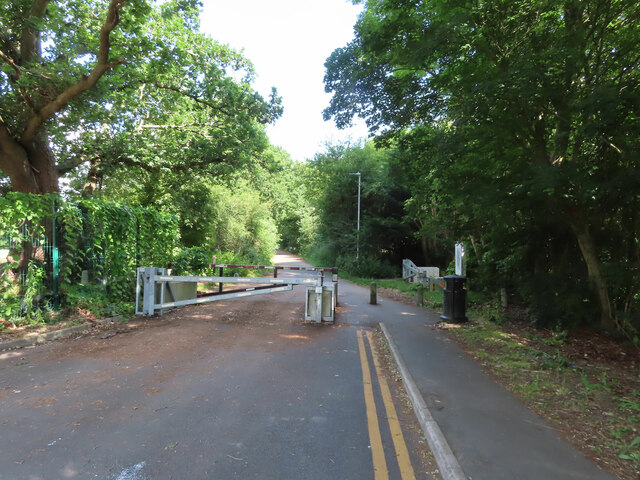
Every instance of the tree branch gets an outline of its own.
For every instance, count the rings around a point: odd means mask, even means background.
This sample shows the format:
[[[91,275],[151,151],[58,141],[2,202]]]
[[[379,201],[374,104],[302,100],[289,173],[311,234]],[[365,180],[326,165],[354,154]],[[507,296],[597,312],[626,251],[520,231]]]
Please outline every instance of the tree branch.
[[[14,60],[7,55],[0,49],[0,58],[4,60],[13,68],[16,73],[15,77],[9,76],[12,83],[18,82],[22,78],[22,74],[19,66],[15,62]],[[33,103],[31,99],[27,94],[25,87],[19,87],[19,90],[25,102],[33,114],[37,114]]]
[[[0,58],[2,59],[11,66],[16,73],[16,80],[19,80],[21,77],[21,71],[19,67],[14,61],[14,60],[7,55],[1,50],[0,51]]]
[[[157,173],[162,171],[161,166],[153,166],[130,157],[121,156],[110,160],[107,163],[114,165],[120,165],[140,168],[150,173]],[[184,172],[194,168],[203,167],[213,164],[222,163],[226,162],[226,158],[218,157],[213,159],[193,161],[180,165],[171,165],[170,167],[172,172]]]
[[[91,160],[91,159],[80,156],[72,159],[68,159],[61,163],[58,163],[57,166],[58,171],[61,175],[65,174],[78,167],[84,163]]]
[[[226,113],[224,109],[218,105],[216,105],[201,98],[196,95],[183,90],[179,88],[168,85],[159,84],[158,82],[153,84],[156,88],[172,91],[181,95],[189,98],[198,103],[202,104],[222,113]]]
[[[16,48],[12,41],[9,39],[4,31],[0,31],[0,47],[8,52],[8,56],[14,60],[14,61],[19,59],[19,53]]]
[[[22,32],[22,36],[20,44],[20,59],[19,64],[24,65],[31,60],[35,55],[40,56],[40,32],[35,31],[27,22]],[[32,5],[26,17],[27,20],[34,17],[40,19],[45,15],[48,4],[50,0],[34,0]]]
[[[616,83],[620,82],[622,79],[627,73],[635,71],[639,61],[640,63],[640,54],[637,56],[622,69],[619,74],[614,77],[613,81]]]
[[[154,130],[172,130],[191,133],[199,136],[203,138],[211,139],[211,136],[206,134],[206,129],[215,128],[215,125],[199,123],[190,123],[188,124],[164,125],[146,124],[142,124],[137,127],[141,130],[143,129]],[[194,128],[199,127],[201,128]]]
[[[109,62],[110,38],[110,34],[120,22],[119,13],[120,9],[124,7],[124,0],[111,0],[109,8],[103,25],[100,34],[100,45],[96,64],[89,76],[83,75],[80,80],[63,91],[57,97],[47,104],[30,119],[22,135],[21,140],[24,144],[33,140],[42,124],[52,116],[64,108],[72,100],[95,86],[100,78],[111,68],[117,65],[124,63],[124,59],[122,58],[114,62]],[[47,0],[39,0],[46,2]]]

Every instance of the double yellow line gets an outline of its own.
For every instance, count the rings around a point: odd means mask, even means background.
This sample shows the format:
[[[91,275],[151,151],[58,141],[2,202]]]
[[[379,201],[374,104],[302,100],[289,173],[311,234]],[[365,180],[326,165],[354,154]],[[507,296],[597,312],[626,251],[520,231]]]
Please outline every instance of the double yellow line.
[[[358,343],[362,368],[365,401],[374,470],[375,480],[388,480],[389,476],[381,435],[376,406],[373,392],[372,377],[366,352],[363,331],[357,330]],[[401,475],[402,480],[415,480],[415,476],[398,418],[392,399],[388,384],[382,372],[373,336],[371,331],[366,331],[366,336],[369,344],[382,397]]]

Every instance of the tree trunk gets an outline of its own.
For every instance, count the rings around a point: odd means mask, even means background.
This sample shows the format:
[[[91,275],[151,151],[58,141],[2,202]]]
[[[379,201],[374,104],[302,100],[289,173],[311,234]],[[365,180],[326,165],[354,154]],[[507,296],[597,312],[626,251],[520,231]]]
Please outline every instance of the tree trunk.
[[[7,130],[0,128],[0,169],[9,176],[13,191],[28,193],[59,193],[58,180],[58,173],[53,154],[46,140],[40,136],[24,145],[12,137]]]
[[[603,329],[612,330],[618,328],[613,315],[608,288],[600,267],[600,262],[594,240],[586,223],[579,220],[570,220],[572,230],[576,237],[584,260],[586,264],[589,276],[593,282],[597,292],[601,311],[600,324]]]
[[[430,253],[429,251],[427,238],[423,236],[421,236],[419,241],[420,243],[421,250],[424,264],[428,264],[430,261]]]
[[[95,191],[99,189],[102,180],[102,176],[100,172],[100,163],[98,159],[91,159],[90,166],[84,186],[83,185],[82,195],[84,198],[88,198],[93,197]]]

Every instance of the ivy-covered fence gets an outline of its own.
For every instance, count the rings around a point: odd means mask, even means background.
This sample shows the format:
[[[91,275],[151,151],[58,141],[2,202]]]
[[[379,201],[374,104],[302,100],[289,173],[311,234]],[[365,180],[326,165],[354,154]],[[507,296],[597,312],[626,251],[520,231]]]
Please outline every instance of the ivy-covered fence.
[[[30,321],[45,307],[67,304],[81,283],[97,286],[105,297],[114,301],[131,300],[134,294],[136,266],[163,265],[170,262],[179,237],[177,223],[174,217],[148,209],[99,200],[63,200],[59,195],[31,195],[12,192],[0,198],[0,318],[6,321],[21,318]]]

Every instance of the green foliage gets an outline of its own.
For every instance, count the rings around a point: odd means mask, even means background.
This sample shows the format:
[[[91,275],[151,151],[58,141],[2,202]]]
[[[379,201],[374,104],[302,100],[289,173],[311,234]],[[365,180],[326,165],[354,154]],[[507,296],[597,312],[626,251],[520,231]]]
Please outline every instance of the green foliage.
[[[221,251],[219,250],[213,253],[216,257],[216,264],[252,265],[271,265],[271,255],[268,258],[256,256],[254,251],[248,253],[229,251]],[[264,274],[264,271],[242,268],[227,268],[223,270],[224,276],[238,276],[242,277],[247,276],[256,276]]]
[[[570,326],[599,322],[604,328],[637,331],[640,245],[638,238],[640,201],[637,139],[640,134],[640,70],[637,59],[640,54],[640,5],[629,0],[566,2],[553,1],[483,2],[402,2],[373,0],[366,2],[352,43],[335,51],[327,61],[326,90],[334,94],[324,116],[347,126],[355,115],[364,118],[379,144],[396,146],[411,196],[406,205],[410,220],[417,223],[433,264],[446,265],[453,242],[465,240],[470,256],[468,272],[475,287],[489,292],[505,286],[516,299],[529,303],[543,324],[562,322]]]
[[[23,134],[45,138],[52,148],[43,152],[55,156],[61,172],[74,172],[82,178],[90,171],[90,180],[96,185],[106,180],[119,181],[123,170],[144,176],[168,172],[190,172],[222,166],[242,164],[265,148],[267,143],[263,127],[282,115],[281,100],[274,88],[269,98],[264,98],[251,87],[256,74],[250,61],[226,45],[222,45],[199,31],[200,2],[196,0],[106,2],[102,0],[70,0],[63,3],[16,2],[0,11],[2,57],[0,61],[0,126],[5,135],[0,139],[5,153],[0,159],[0,175],[10,175],[14,189],[35,189],[17,173],[18,162],[37,163],[34,152],[21,143],[31,140]],[[52,175],[53,181],[47,188],[57,190],[57,170],[40,161],[30,174],[35,178]],[[75,177],[74,187],[81,191],[85,182]],[[45,5],[41,12],[30,4]],[[117,22],[105,22],[110,14]]]
[[[30,195],[11,192],[4,197],[0,197],[0,240],[9,251],[6,263],[0,265],[1,270],[0,275],[0,318],[7,320],[23,315],[25,320],[31,322],[36,316],[35,302],[36,296],[42,293],[45,274],[42,264],[44,260],[43,246],[45,242],[45,225],[52,218],[57,197],[53,195]]]
[[[182,244],[188,248],[202,247],[210,252],[218,250],[229,251],[254,258],[255,263],[268,263],[278,243],[278,226],[275,218],[280,210],[275,205],[275,201],[266,192],[270,174],[261,164],[252,164],[233,172],[220,172],[217,176],[176,174],[153,177],[149,181],[127,187],[125,196],[127,203],[151,205],[157,210],[166,212],[177,219]],[[99,195],[103,198],[120,198],[122,191],[111,184]]]
[[[606,373],[607,372],[603,373],[602,381],[594,383],[591,382],[588,376],[585,372],[580,372],[581,379],[584,389],[584,395],[588,397],[598,392],[603,392],[610,393],[611,389],[607,382],[607,377]]]
[[[211,268],[212,256],[206,248],[200,247],[184,247],[175,254],[171,263],[172,275],[187,275],[202,276],[211,274]]]
[[[10,319],[21,312],[21,298],[19,292],[19,284],[15,280],[15,276],[12,272],[18,269],[18,262],[14,260],[0,266],[2,270],[0,274],[0,297],[2,301],[0,303],[0,318],[5,319]]]
[[[28,320],[32,320],[34,317],[35,297],[42,292],[43,286],[43,280],[45,276],[45,271],[42,265],[37,260],[30,260],[27,271],[24,293],[23,300],[25,310],[24,315]]]
[[[118,315],[127,318],[134,314],[134,306],[133,302],[126,302],[112,299],[106,294],[104,286],[92,284],[86,285],[77,284],[67,286],[65,290],[65,308],[73,313],[78,312],[84,315],[92,316],[98,318],[112,317]]]
[[[632,461],[636,463],[640,463],[640,436],[636,436],[630,443],[624,445],[621,452],[618,456],[622,459]]]
[[[248,185],[239,184],[236,188],[217,186],[212,187],[210,200],[214,213],[211,224],[211,247],[244,255],[258,262],[269,262],[278,243],[277,230],[269,209]]]
[[[317,221],[309,194],[309,189],[306,179],[309,164],[293,162],[287,153],[278,148],[271,148],[266,153],[265,157],[266,167],[264,173],[256,178],[256,186],[263,197],[268,200],[280,239],[279,246],[297,252],[305,252],[315,242],[317,231]]]
[[[325,263],[334,263],[340,258],[345,267],[357,269],[362,275],[373,275],[394,276],[395,268],[391,269],[383,264],[399,265],[407,249],[413,248],[411,236],[412,227],[404,221],[404,203],[408,196],[391,150],[378,150],[371,143],[363,146],[328,146],[325,152],[317,155],[306,170],[307,193],[317,219],[317,237],[313,248],[322,250]],[[358,201],[358,178],[356,172],[361,173],[360,232],[357,231]],[[348,261],[348,257],[355,258],[357,246],[363,262]]]
[[[341,271],[345,271],[354,276],[377,279],[378,278],[392,278],[397,277],[400,268],[396,265],[392,265],[383,259],[366,257],[362,256],[357,259],[350,255],[348,256],[338,256],[333,265],[338,267]]]
[[[171,216],[139,207],[131,207],[113,202],[93,200],[83,200],[79,205],[84,211],[90,234],[86,246],[88,260],[94,264],[96,277],[102,278],[106,285],[109,296],[114,299],[130,299],[135,279],[134,273],[137,266],[166,265],[170,261],[173,248],[177,241],[176,221]]]
[[[101,293],[109,303],[132,298],[136,266],[166,265],[171,259],[174,246],[178,238],[176,221],[172,216],[139,207],[129,207],[118,203],[95,200],[65,201],[54,195],[36,195],[11,192],[0,198],[0,239],[8,239],[11,254],[7,263],[1,266],[0,281],[0,317],[6,319],[19,318],[22,322],[41,318],[47,307],[44,301],[34,302],[38,296],[45,298],[51,295],[54,272],[51,257],[46,248],[58,248],[62,252],[59,276],[61,291],[67,306],[74,304],[74,288],[79,283],[82,269],[92,272],[92,280],[104,285]],[[56,229],[57,245],[52,245],[54,224]]]

